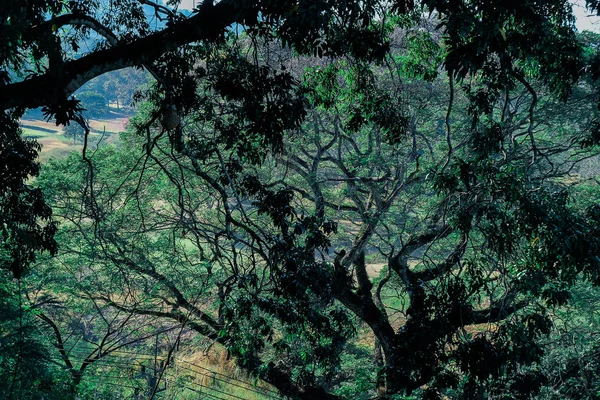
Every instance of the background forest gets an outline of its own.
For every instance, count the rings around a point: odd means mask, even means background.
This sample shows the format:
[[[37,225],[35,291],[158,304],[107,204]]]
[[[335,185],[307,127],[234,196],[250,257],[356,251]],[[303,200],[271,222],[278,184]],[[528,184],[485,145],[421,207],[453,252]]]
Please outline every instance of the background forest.
[[[600,399],[600,290],[600,159],[600,34],[576,31],[570,2],[561,0],[502,2],[475,0],[439,1],[203,1],[191,12],[177,11],[177,1],[157,2],[145,0],[6,1],[0,8],[0,106],[0,354],[1,398],[12,399],[374,399]],[[64,129],[36,137],[28,123],[41,115]],[[47,138],[67,137],[75,152],[41,149]],[[132,115],[123,129],[99,129],[102,119]],[[600,3],[589,0],[588,11],[597,14]]]

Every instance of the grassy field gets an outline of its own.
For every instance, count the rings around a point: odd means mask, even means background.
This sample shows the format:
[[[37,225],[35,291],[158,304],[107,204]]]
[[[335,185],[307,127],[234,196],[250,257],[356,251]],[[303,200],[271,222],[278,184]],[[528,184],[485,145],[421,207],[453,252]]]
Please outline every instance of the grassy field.
[[[63,157],[74,151],[79,151],[83,148],[81,141],[74,142],[73,140],[64,136],[62,126],[57,126],[52,122],[46,122],[40,112],[33,111],[28,113],[25,117],[21,119],[20,124],[23,133],[23,137],[28,138],[35,139],[43,146],[39,158],[40,162],[45,163],[49,158]],[[107,114],[101,118],[89,120],[91,131],[89,138],[91,145],[101,140],[112,141],[116,139],[117,134],[125,130],[125,126],[131,114],[115,111]]]

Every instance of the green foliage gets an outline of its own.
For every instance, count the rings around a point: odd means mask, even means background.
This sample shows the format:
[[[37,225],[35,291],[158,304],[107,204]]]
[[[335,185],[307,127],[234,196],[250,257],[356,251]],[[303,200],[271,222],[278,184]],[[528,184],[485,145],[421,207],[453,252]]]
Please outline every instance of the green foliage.
[[[81,102],[81,106],[85,109],[84,115],[85,114],[90,117],[100,117],[105,114],[108,110],[108,103],[106,98],[102,95],[98,93],[89,91],[85,91],[83,92],[78,92],[75,97]]]
[[[281,151],[283,131],[297,129],[300,125],[305,114],[302,92],[297,90],[294,86],[293,78],[285,71],[272,73],[268,68],[253,65],[239,55],[234,53],[222,60],[217,59],[211,67],[215,69],[210,83],[214,91],[228,103],[224,111],[231,117],[214,120],[214,126],[228,147],[236,148],[241,156],[248,157],[251,162],[257,162],[263,158],[261,154],[264,147],[269,148],[276,152]]]
[[[129,68],[108,73],[95,78],[84,85],[81,90],[85,92],[92,92],[102,95],[107,101],[114,102],[119,107],[132,108],[134,101],[135,94],[150,84],[150,77],[147,71],[139,69]]]
[[[0,117],[1,121],[0,136],[2,140],[0,146],[0,234],[2,238],[0,245],[0,269],[11,272],[14,278],[20,279],[28,269],[31,262],[35,260],[36,252],[46,250],[53,254],[56,250],[56,243],[53,238],[56,227],[51,221],[52,210],[45,204],[43,194],[39,189],[27,184],[27,180],[38,175],[40,166],[34,161],[39,150],[39,146],[35,141],[22,139],[19,134],[16,123],[4,112]]]
[[[407,43],[407,49],[406,53],[399,56],[397,61],[402,67],[402,72],[406,77],[422,79],[426,81],[433,81],[438,75],[443,58],[442,49],[440,45],[432,36],[429,32],[416,31],[418,32],[408,32]]]
[[[42,397],[50,399],[67,399],[71,398],[69,386],[62,372],[51,363],[50,352],[48,345],[36,327],[36,310],[28,306],[21,288],[21,283],[16,283],[8,271],[2,270],[0,274],[0,377],[4,383],[0,388],[0,396],[5,399],[38,399]]]
[[[308,91],[308,95],[314,106],[322,107],[326,110],[337,111],[349,116],[345,122],[345,128],[352,132],[358,132],[363,125],[374,124],[382,129],[390,143],[398,143],[407,137],[409,122],[405,114],[402,98],[396,98],[388,90],[377,86],[377,74],[369,65],[360,63],[350,66],[340,61],[339,65],[331,64],[324,68],[308,68],[304,75],[304,86]]]
[[[52,163],[35,183],[41,185],[63,226],[57,234],[50,208],[30,180],[38,175],[37,144],[19,137],[20,110],[2,113],[0,144],[0,270],[6,275],[3,336],[13,353],[0,354],[0,373],[14,370],[8,397],[17,389],[31,397],[48,386],[56,394],[62,381],[44,361],[28,364],[41,378],[21,379],[21,362],[41,354],[42,344],[31,328],[34,315],[50,327],[60,350],[62,330],[72,351],[94,351],[99,357],[82,361],[79,372],[64,352],[60,356],[75,392],[110,397],[110,390],[85,380],[85,369],[138,334],[140,348],[150,332],[177,327],[182,336],[196,334],[227,350],[239,367],[275,386],[285,397],[328,398],[334,391],[345,396],[413,396],[425,399],[546,396],[597,397],[597,362],[579,363],[575,355],[596,356],[599,344],[587,334],[579,348],[560,349],[546,342],[553,335],[563,341],[558,315],[577,300],[581,284],[600,285],[600,208],[593,199],[598,189],[571,181],[584,161],[598,155],[598,47],[595,35],[576,36],[570,2],[563,0],[504,3],[485,1],[290,1],[284,0],[203,2],[190,17],[156,5],[153,13],[168,26],[155,34],[138,1],[123,0],[106,7],[104,2],[34,2],[23,7],[12,0],[3,7],[0,83],[9,96],[0,100],[8,109],[41,105],[47,117],[66,126],[86,108],[94,116],[107,111],[106,102],[126,95],[103,96],[99,87],[68,97],[85,79],[120,66],[146,66],[157,81],[121,141]],[[58,240],[63,253],[41,262],[33,279],[44,283],[35,290],[57,298],[36,303],[31,288],[14,294],[9,277],[15,278],[19,288],[39,252],[56,253]],[[92,29],[105,36],[112,49],[101,43],[88,55],[72,54]],[[373,279],[373,260],[385,264],[384,273]],[[120,85],[107,79],[101,91],[116,91]],[[382,355],[374,367],[367,347]],[[236,23],[245,31],[239,35],[226,28]],[[16,91],[20,87],[40,88],[28,93]],[[70,21],[71,13],[86,22]],[[97,363],[89,371],[104,371]]]
[[[527,1],[511,4],[505,7],[495,7],[492,3],[478,2],[468,2],[463,6],[433,0],[423,2],[428,7],[442,13],[442,25],[445,29],[447,53],[445,59],[446,68],[461,80],[471,74],[481,73],[486,78],[492,79],[495,73],[501,81],[506,76],[514,73],[519,62],[533,60],[540,64],[539,77],[549,84],[550,88],[564,98],[570,91],[570,86],[578,79],[580,64],[580,48],[576,42],[572,26],[574,18],[571,13],[571,5],[565,1],[559,1],[543,4],[532,1]],[[561,49],[557,54],[556,49]]]
[[[76,122],[71,122],[70,124],[64,127],[63,132],[64,136],[68,138],[72,138],[74,142],[79,141],[83,141],[85,130],[83,127]]]

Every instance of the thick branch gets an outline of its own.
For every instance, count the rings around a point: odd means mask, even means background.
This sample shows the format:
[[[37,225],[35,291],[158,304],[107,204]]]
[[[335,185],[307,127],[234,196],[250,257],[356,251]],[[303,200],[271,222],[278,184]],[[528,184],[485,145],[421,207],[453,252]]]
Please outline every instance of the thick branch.
[[[409,240],[396,255],[390,258],[389,263],[389,268],[398,274],[405,286],[410,300],[411,307],[415,309],[419,308],[424,295],[422,287],[417,283],[419,282],[415,273],[411,271],[408,265],[408,261],[413,252],[434,240],[446,237],[453,231],[447,224],[437,228]]]
[[[112,46],[117,45],[118,39],[111,30],[107,28],[95,19],[87,15],[69,14],[64,14],[33,27],[28,33],[33,36],[38,36],[52,34],[52,31],[67,25],[78,26],[84,26],[93,30],[107,39]]]
[[[195,15],[186,20],[177,23],[163,30],[129,43],[120,43],[109,49],[94,52],[84,57],[65,63],[62,80],[59,80],[50,72],[19,82],[0,87],[0,110],[18,107],[33,108],[55,103],[59,99],[63,99],[69,96],[85,83],[95,77],[111,71],[150,63],[165,53],[174,50],[183,45],[198,41],[219,37],[225,30],[229,26],[235,22],[239,15],[236,10],[233,0],[224,0],[211,7],[204,7]]]
[[[52,329],[54,333],[57,342],[56,346],[68,370],[71,372],[75,371],[75,370],[66,352],[62,335],[58,327],[51,318],[47,316],[42,312],[35,314],[42,320],[48,324]]]
[[[459,262],[463,255],[466,249],[467,242],[467,238],[464,233],[459,242],[455,248],[448,256],[444,262],[437,264],[435,268],[429,269],[424,271],[413,273],[413,278],[418,282],[426,282],[431,281],[440,277],[444,273],[449,271]]]
[[[115,302],[108,297],[103,296],[99,296],[93,298],[99,300],[116,309],[122,311],[136,314],[156,317],[173,320],[180,323],[184,323],[191,329],[207,338],[219,343],[223,343],[223,339],[218,336],[218,331],[208,327],[206,325],[200,324],[188,318],[188,316],[181,312],[172,312],[174,311],[167,312],[163,311],[142,309],[135,307],[127,307]]]
[[[338,274],[334,279],[333,291],[336,298],[370,327],[377,338],[380,342],[386,356],[389,357],[393,351],[394,330],[390,324],[384,309],[380,309],[375,303],[370,292],[365,290],[354,293],[351,286],[351,280],[346,276],[345,268],[341,265],[340,260],[345,254],[341,253],[334,262],[334,267]]]
[[[417,282],[416,275],[408,269],[408,260],[413,253],[420,248],[436,239],[447,237],[453,230],[447,225],[445,225],[410,239],[395,256],[390,259],[389,267],[399,275],[407,286],[411,286]]]

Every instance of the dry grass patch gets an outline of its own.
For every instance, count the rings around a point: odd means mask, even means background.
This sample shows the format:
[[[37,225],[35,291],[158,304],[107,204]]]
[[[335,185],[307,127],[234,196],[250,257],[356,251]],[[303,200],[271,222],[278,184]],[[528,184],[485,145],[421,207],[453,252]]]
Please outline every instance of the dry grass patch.
[[[42,146],[38,159],[41,163],[45,163],[51,158],[60,158],[65,157],[71,152],[79,150],[81,147],[81,145],[75,144],[66,140],[62,135],[55,135],[55,137],[50,137],[38,138],[37,140]]]
[[[93,131],[101,133],[103,132],[112,133],[118,133],[123,132],[128,121],[130,117],[121,117],[119,118],[91,120],[90,119],[89,124]]]
[[[375,278],[379,277],[381,272],[383,268],[387,266],[387,262],[383,263],[374,263],[368,264],[366,265],[366,269],[367,273],[370,278]]]

